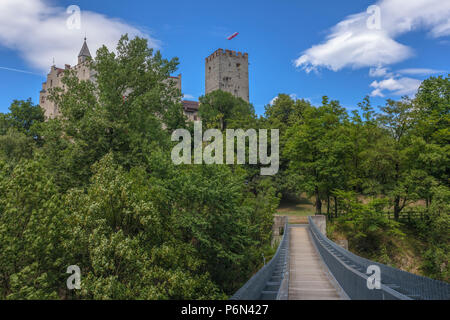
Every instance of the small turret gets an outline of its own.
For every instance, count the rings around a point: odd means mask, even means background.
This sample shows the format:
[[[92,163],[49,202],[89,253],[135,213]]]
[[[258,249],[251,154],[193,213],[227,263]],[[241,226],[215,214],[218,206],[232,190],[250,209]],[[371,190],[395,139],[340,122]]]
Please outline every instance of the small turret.
[[[89,49],[87,45],[86,38],[84,38],[84,42],[80,52],[78,56],[78,64],[84,63],[88,58],[92,58],[92,57],[90,53]]]

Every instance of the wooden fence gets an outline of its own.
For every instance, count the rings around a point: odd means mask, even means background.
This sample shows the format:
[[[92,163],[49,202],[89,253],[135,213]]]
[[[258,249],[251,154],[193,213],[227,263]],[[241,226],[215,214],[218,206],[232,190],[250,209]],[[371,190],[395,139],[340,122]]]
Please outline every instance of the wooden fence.
[[[421,220],[425,219],[426,215],[427,215],[425,211],[406,210],[402,210],[399,214],[399,220],[401,221],[405,221],[410,222],[416,220]],[[387,215],[389,220],[394,220],[394,215],[393,211],[388,211],[384,213]]]

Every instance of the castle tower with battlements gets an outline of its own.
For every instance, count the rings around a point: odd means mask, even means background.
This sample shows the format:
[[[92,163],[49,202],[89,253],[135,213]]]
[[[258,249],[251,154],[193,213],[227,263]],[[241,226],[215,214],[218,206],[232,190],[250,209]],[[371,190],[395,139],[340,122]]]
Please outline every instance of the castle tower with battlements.
[[[248,54],[229,50],[218,49],[215,52],[205,59],[205,94],[206,94],[219,89],[230,93],[237,97],[239,97],[248,102],[249,102],[249,89]]]

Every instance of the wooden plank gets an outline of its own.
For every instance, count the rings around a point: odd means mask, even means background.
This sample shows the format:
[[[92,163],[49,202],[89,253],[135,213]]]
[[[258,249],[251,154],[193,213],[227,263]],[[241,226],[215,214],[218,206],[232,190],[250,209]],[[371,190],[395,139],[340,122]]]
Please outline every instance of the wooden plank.
[[[290,232],[290,268],[289,291],[289,300],[339,300],[341,299],[337,291],[331,282],[321,261],[316,250],[311,241],[306,227],[291,227]]]

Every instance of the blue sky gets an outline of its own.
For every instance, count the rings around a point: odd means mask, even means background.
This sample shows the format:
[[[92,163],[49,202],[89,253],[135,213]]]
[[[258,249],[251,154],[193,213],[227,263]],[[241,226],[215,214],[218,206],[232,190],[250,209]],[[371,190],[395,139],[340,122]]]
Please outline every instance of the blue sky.
[[[402,94],[412,95],[420,81],[432,75],[447,74],[450,70],[449,64],[450,48],[450,1],[434,0],[385,0],[373,1],[351,0],[342,1],[322,0],[311,1],[289,0],[265,1],[126,1],[93,1],[1,0],[0,8],[0,112],[6,112],[12,100],[31,98],[37,104],[41,85],[54,57],[57,66],[63,67],[65,63],[74,64],[86,32],[92,54],[103,42],[112,48],[122,32],[144,36],[168,58],[177,56],[180,60],[179,73],[183,75],[182,90],[187,97],[197,99],[204,91],[204,58],[220,47],[249,53],[250,65],[250,99],[259,115],[264,112],[264,107],[279,93],[287,93],[296,97],[309,99],[313,104],[319,105],[323,94],[338,100],[349,110],[355,108],[365,95],[371,95],[375,106],[384,104],[387,98],[399,99]],[[69,30],[65,24],[69,15],[65,11],[72,4],[81,8],[81,28]],[[235,32],[239,32],[239,36],[230,41],[225,38]],[[367,11],[370,5],[376,5],[375,9]],[[26,71],[31,73],[18,72],[11,69]]]

